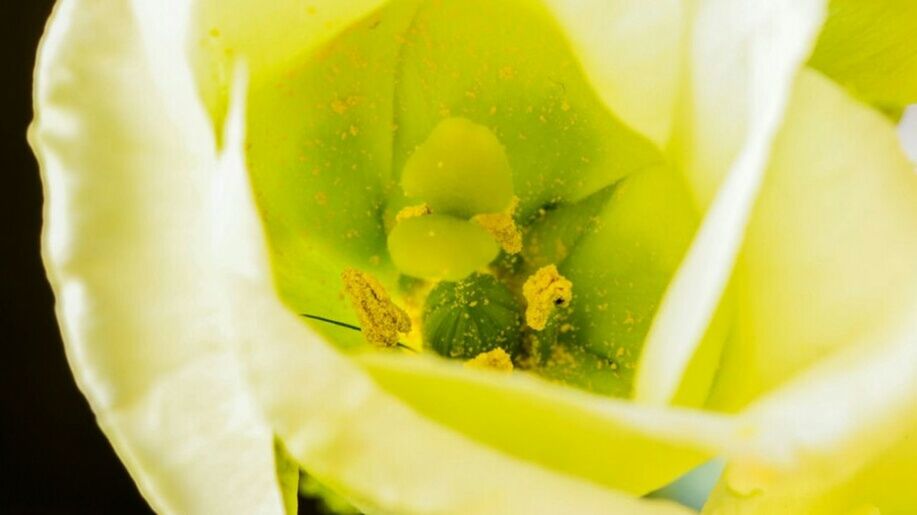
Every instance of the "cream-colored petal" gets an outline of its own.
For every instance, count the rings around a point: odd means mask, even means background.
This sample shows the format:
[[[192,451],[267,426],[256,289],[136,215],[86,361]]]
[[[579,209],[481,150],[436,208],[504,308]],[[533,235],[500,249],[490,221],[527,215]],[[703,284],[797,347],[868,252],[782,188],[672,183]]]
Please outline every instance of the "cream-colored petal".
[[[803,513],[811,515],[909,515],[917,504],[917,497],[913,489],[913,472],[917,466],[917,425],[911,427],[910,433],[896,441],[889,449],[854,474],[834,484],[824,484],[813,475],[801,477],[787,475],[786,479],[778,485],[751,493],[735,491],[725,482],[721,482],[713,491],[703,513],[714,514],[743,514],[768,515],[774,513]],[[839,455],[836,462],[843,463],[845,458]]]
[[[665,0],[650,2],[642,0],[544,0],[570,41],[595,90],[609,108],[635,129],[662,147],[669,141],[681,82],[682,54],[680,48],[688,22],[687,10],[682,0]]]
[[[910,105],[904,112],[898,127],[899,135],[903,149],[912,163],[917,167],[917,105]]]
[[[856,101],[818,73],[806,71],[798,79],[786,124],[775,146],[774,159],[751,226],[738,284],[744,310],[738,334],[715,394],[716,403],[733,408],[792,377],[790,383],[752,405],[742,416],[754,444],[744,450],[734,450],[732,463],[707,510],[712,513],[771,513],[778,511],[805,513],[908,513],[917,503],[910,484],[917,461],[914,438],[917,421],[917,224],[917,177],[904,156],[896,130],[886,118]]]
[[[40,51],[35,90],[36,116],[30,139],[40,159],[47,201],[43,251],[48,274],[57,297],[57,311],[71,366],[101,425],[154,509],[167,513],[282,513],[283,507],[274,474],[272,435],[249,397],[235,351],[217,336],[220,330],[212,317],[216,308],[208,272],[210,249],[197,244],[208,237],[203,217],[196,216],[218,162],[213,138],[193,91],[161,90],[156,73],[186,74],[181,53],[170,53],[155,67],[148,58],[140,24],[128,1],[63,0],[57,7]],[[165,44],[163,53],[175,49]]]
[[[635,399],[641,402],[665,403],[673,398],[721,298],[738,254],[747,222],[762,182],[773,139],[779,129],[796,71],[810,51],[824,15],[824,0],[785,0],[769,2],[722,0],[700,2],[691,47],[691,94],[682,149],[684,153],[682,166],[702,205],[712,202],[693,243],[667,291],[648,335],[635,382]]]
[[[797,513],[855,513],[859,510],[872,509],[882,513],[906,513],[917,504],[917,495],[908,487],[917,459],[914,437],[917,432],[917,317],[879,331],[852,347],[824,362],[750,408],[742,417],[753,445],[743,450],[734,449],[734,459],[707,508],[710,513],[772,513],[777,509]]]
[[[735,409],[824,357],[887,325],[915,316],[913,307],[917,292],[917,182],[917,175],[904,155],[894,126],[884,117],[854,99],[816,72],[807,71],[798,78],[785,126],[778,139],[766,182],[748,230],[742,259],[735,278],[739,310],[734,342],[725,349],[723,369],[713,395],[716,407]]]
[[[416,410],[432,419],[510,455],[633,494],[644,494],[664,485],[716,453],[720,446],[735,437],[734,425],[728,418],[696,411],[639,406],[627,401],[593,395],[558,384],[550,383],[518,371],[511,376],[465,369],[445,360],[414,357],[369,355],[359,360],[383,387],[396,394]]]

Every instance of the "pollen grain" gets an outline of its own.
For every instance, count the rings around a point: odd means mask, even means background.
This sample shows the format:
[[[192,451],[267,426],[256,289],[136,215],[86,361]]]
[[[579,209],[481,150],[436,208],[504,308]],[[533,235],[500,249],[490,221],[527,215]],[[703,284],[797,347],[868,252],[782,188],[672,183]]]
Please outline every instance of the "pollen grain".
[[[526,280],[523,286],[523,295],[527,303],[525,315],[527,325],[539,332],[544,329],[553,310],[557,307],[567,306],[572,298],[572,282],[560,274],[555,265],[549,265],[541,268]]]
[[[408,219],[432,214],[432,210],[427,203],[423,203],[415,206],[409,206],[402,209],[396,214],[396,223]]]
[[[480,353],[474,358],[466,362],[465,367],[472,368],[494,370],[504,372],[511,372],[514,368],[510,356],[502,348],[498,347],[490,351]]]
[[[483,228],[499,243],[503,250],[509,254],[517,254],[521,252],[523,246],[521,233],[513,218],[514,213],[518,205],[519,201],[518,197],[513,197],[511,204],[507,209],[501,212],[476,215],[473,219],[477,224]]]
[[[393,302],[381,284],[373,277],[358,270],[347,268],[342,274],[345,292],[358,316],[362,327],[362,332],[366,341],[374,345],[382,347],[391,347],[397,345],[399,341],[399,333],[408,333],[411,328],[411,322],[407,313]]]

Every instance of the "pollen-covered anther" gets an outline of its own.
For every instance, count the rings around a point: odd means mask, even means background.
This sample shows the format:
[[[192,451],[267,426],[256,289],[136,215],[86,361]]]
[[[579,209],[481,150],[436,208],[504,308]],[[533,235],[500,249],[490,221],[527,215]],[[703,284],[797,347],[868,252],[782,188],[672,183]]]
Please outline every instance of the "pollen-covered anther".
[[[375,278],[361,271],[348,268],[342,274],[345,292],[358,316],[362,327],[362,332],[366,341],[376,346],[389,347],[397,345],[399,341],[399,333],[408,333],[411,328],[411,321],[407,313],[393,302],[381,284]]]
[[[544,329],[553,310],[557,307],[566,307],[572,299],[572,282],[560,274],[555,265],[549,265],[541,268],[526,280],[523,286],[523,295],[527,303],[525,315],[527,325],[533,329],[539,331]]]
[[[396,214],[396,222],[400,222],[409,219],[428,215],[432,214],[432,210],[426,202],[415,206],[409,206],[402,209]]]
[[[510,356],[502,348],[498,347],[490,351],[481,353],[474,358],[466,362],[465,366],[469,368],[473,368],[499,371],[504,372],[511,372],[514,368]]]
[[[518,197],[513,197],[511,204],[507,209],[501,212],[476,215],[473,219],[476,223],[486,230],[500,245],[503,250],[510,254],[517,254],[522,251],[522,235],[514,220],[513,216],[519,202]]]

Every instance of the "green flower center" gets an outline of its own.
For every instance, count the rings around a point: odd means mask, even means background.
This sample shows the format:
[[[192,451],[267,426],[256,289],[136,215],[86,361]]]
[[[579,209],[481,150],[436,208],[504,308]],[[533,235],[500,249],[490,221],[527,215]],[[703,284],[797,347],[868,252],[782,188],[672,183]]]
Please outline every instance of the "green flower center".
[[[270,242],[277,281],[284,300],[296,311],[352,323],[357,319],[342,291],[341,271],[350,267],[372,275],[414,319],[413,337],[444,356],[467,358],[501,347],[521,366],[548,377],[610,395],[627,396],[644,337],[663,292],[689,243],[697,218],[678,175],[667,166],[663,152],[615,118],[592,89],[561,30],[536,0],[392,1],[277,76],[253,78],[249,114],[249,167]],[[525,324],[524,282],[537,271],[552,264],[574,286],[570,305],[552,310],[540,331]],[[360,335],[332,326],[315,326],[343,349],[365,349]]]

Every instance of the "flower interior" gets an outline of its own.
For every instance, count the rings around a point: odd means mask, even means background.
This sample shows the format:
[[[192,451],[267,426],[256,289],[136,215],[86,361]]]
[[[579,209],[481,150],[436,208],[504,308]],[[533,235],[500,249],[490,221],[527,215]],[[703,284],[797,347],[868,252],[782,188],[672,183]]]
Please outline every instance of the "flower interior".
[[[278,288],[293,311],[362,327],[362,333],[318,321],[309,322],[329,340],[346,351],[403,352],[406,360],[428,353],[466,362],[513,366],[562,383],[613,396],[629,397],[642,345],[658,305],[699,221],[686,187],[662,150],[623,123],[596,95],[560,28],[536,1],[432,0],[390,2],[274,75],[253,77],[249,100],[248,155],[251,178],[268,235]],[[355,297],[342,279],[356,275],[373,284]],[[359,308],[373,299],[396,310],[374,317]],[[397,312],[405,313],[411,324],[399,324]]]

